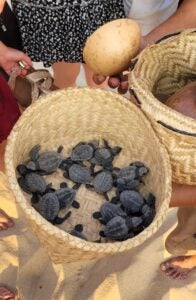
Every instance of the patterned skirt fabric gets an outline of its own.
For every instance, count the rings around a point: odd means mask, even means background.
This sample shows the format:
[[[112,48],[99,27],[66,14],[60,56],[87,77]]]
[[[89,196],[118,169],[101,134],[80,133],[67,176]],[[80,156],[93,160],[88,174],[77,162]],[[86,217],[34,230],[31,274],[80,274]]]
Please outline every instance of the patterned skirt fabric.
[[[122,0],[28,0],[12,0],[12,6],[17,18],[21,34],[24,51],[30,56],[33,61],[42,61],[46,67],[47,67],[58,61],[75,62],[82,62],[82,50],[88,36],[92,34],[98,27],[109,21],[116,19],[125,17],[123,2]]]

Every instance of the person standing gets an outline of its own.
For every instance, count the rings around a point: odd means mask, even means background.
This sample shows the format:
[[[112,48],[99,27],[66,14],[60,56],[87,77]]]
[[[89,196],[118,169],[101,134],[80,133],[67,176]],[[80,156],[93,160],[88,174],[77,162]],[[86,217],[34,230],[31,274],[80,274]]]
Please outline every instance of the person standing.
[[[89,86],[96,86],[92,79],[92,71],[83,63],[82,52],[86,39],[100,26],[106,22],[120,18],[125,17],[123,4],[123,0],[109,0],[105,1],[101,0],[40,0],[34,1],[16,0],[12,0],[12,7],[17,18],[21,34],[24,51],[30,56],[33,61],[39,62],[43,62],[45,67],[53,66],[54,76],[54,84],[60,88],[71,86],[75,86],[75,82],[76,78],[79,73],[81,64],[82,64],[86,72],[86,78]]]

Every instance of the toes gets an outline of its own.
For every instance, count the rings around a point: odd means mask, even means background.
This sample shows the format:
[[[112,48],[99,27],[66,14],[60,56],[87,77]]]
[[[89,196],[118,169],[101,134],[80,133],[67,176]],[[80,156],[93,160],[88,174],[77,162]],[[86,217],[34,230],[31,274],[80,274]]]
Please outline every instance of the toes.
[[[15,296],[14,293],[11,292],[11,291],[4,287],[0,287],[0,299],[5,300],[15,300]]]
[[[166,270],[170,268],[170,263],[166,261],[166,262],[160,264],[160,269],[165,272]]]

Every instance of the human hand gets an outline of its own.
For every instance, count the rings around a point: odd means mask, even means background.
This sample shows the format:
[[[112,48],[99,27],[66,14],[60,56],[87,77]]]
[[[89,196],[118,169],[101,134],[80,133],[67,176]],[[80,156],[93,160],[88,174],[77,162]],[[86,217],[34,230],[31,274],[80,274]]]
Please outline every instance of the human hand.
[[[99,85],[101,84],[107,79],[108,86],[113,89],[117,88],[119,93],[121,94],[125,94],[128,90],[128,77],[127,75],[123,75],[123,73],[122,73],[115,76],[111,76],[107,78],[107,77],[102,75],[96,74],[93,75],[93,79],[96,84]],[[141,41],[140,50],[140,51],[144,49],[146,47],[147,43],[147,37],[142,37]],[[133,68],[134,67],[134,63],[131,63],[129,68]]]
[[[18,75],[26,75],[28,69],[32,66],[32,62],[30,58],[25,54],[21,51],[5,46],[1,41],[0,44],[0,65],[4,70],[6,73],[10,74],[14,69],[18,67]],[[20,68],[18,64],[19,61],[23,61],[25,64],[24,68]]]

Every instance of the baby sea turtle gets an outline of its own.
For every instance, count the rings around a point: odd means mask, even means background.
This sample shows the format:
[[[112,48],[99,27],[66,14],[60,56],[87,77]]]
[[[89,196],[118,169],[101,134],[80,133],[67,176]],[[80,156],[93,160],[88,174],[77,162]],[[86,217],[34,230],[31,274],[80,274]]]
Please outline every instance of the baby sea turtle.
[[[111,172],[110,172],[106,170],[102,170],[104,171],[100,171],[95,177],[93,181],[93,185],[96,192],[99,193],[105,193],[109,191],[112,188],[113,184],[113,180]]]
[[[33,172],[29,173],[27,173],[24,178],[25,181],[29,189],[32,193],[37,193],[42,194],[46,191],[47,187],[47,185],[45,179],[40,175]]]
[[[141,180],[137,179],[129,180],[126,179],[128,178],[118,178],[115,183],[115,185],[117,188],[119,192],[126,190],[130,190],[138,188],[138,187],[141,183]]]
[[[143,198],[140,193],[135,191],[129,190],[124,190],[120,195],[120,202],[121,202],[124,209],[127,213],[128,214],[132,214],[136,213],[141,212],[142,206],[144,205],[144,201]]]
[[[108,197],[107,193],[113,186],[113,180],[111,172],[107,171],[108,170],[104,170],[102,171],[98,171],[94,179],[92,184],[86,184],[87,189],[88,188],[91,188],[95,190],[96,192],[104,195],[107,201],[109,201],[109,197]]]
[[[87,240],[86,236],[82,233],[83,231],[83,225],[81,224],[77,224],[74,228],[74,229],[70,231],[70,234],[79,238],[84,239],[82,240]]]
[[[78,144],[73,148],[71,155],[71,160],[73,161],[77,161],[90,160],[93,156],[94,150],[93,145],[88,143],[82,142]]]
[[[92,179],[90,170],[86,167],[78,164],[73,164],[68,170],[68,178],[74,182],[77,183],[81,184],[84,183],[89,183],[91,180]],[[63,174],[66,179],[67,177],[67,172],[66,172]]]
[[[155,214],[155,208],[151,207],[146,204],[144,205],[143,205],[142,209],[142,213],[143,225],[146,227],[150,225],[154,218]]]
[[[103,168],[107,169],[112,170],[112,162],[114,158],[114,156],[118,154],[121,150],[121,147],[117,146],[113,148],[111,148],[106,140],[104,140],[104,143],[105,147],[99,148],[95,150],[93,158],[90,160],[93,165],[99,165],[103,166]]]
[[[100,212],[97,212],[93,213],[93,218],[98,219],[101,223],[105,225],[106,224],[112,219],[117,216],[126,217],[127,217],[127,215],[121,208],[114,204],[107,202],[103,204],[100,209]]]
[[[60,211],[60,206],[59,201],[57,197],[54,193],[48,193],[41,197],[41,198],[38,203],[36,203],[35,207],[38,212],[47,220],[51,222],[53,223],[51,224],[60,224],[66,220],[71,214],[71,212],[69,212],[63,217],[58,217],[59,209]]]
[[[46,183],[43,177],[36,173],[32,172],[31,173],[27,173],[24,177],[22,176],[17,179],[19,185],[23,191],[29,194],[34,193],[42,194],[50,190],[52,184],[46,184]]]
[[[71,206],[75,207],[73,208],[78,208],[80,207],[79,203],[75,200],[76,195],[76,191],[74,189],[67,187],[61,187],[61,188],[55,191],[54,193],[57,197],[59,202],[60,208],[60,209],[65,208]]]
[[[145,201],[147,205],[154,207],[155,207],[155,203],[156,199],[154,195],[151,193],[149,193],[149,194]]]
[[[120,191],[137,188],[138,186],[141,182],[141,180],[137,178],[137,173],[136,175],[137,167],[135,166],[130,166],[122,168],[118,171],[116,178],[115,184],[119,191]]]
[[[112,238],[110,239],[119,240],[126,239],[134,236],[134,233],[131,231],[129,231],[133,228],[133,224],[131,219],[130,218],[126,218],[126,219],[119,216],[116,216],[107,223],[104,229],[104,231],[101,231],[100,234],[103,237]]]
[[[27,167],[23,164],[19,164],[16,169],[21,176],[25,176],[27,173],[31,172],[31,171],[27,169]]]
[[[49,174],[57,170],[63,160],[60,154],[61,151],[62,153],[62,146],[60,146],[57,151],[47,151],[39,154],[40,147],[37,147],[37,154],[35,150],[33,153],[33,157],[30,157],[31,160],[26,164],[26,167],[31,170],[33,171],[40,170],[46,173],[47,174]],[[31,154],[32,150],[32,148],[30,152]],[[36,153],[37,155],[34,154]]]
[[[139,178],[137,177],[142,177],[146,175],[149,171],[149,170],[145,165],[144,163],[139,161],[136,161],[130,164],[131,167],[135,167],[136,169],[136,177]]]

